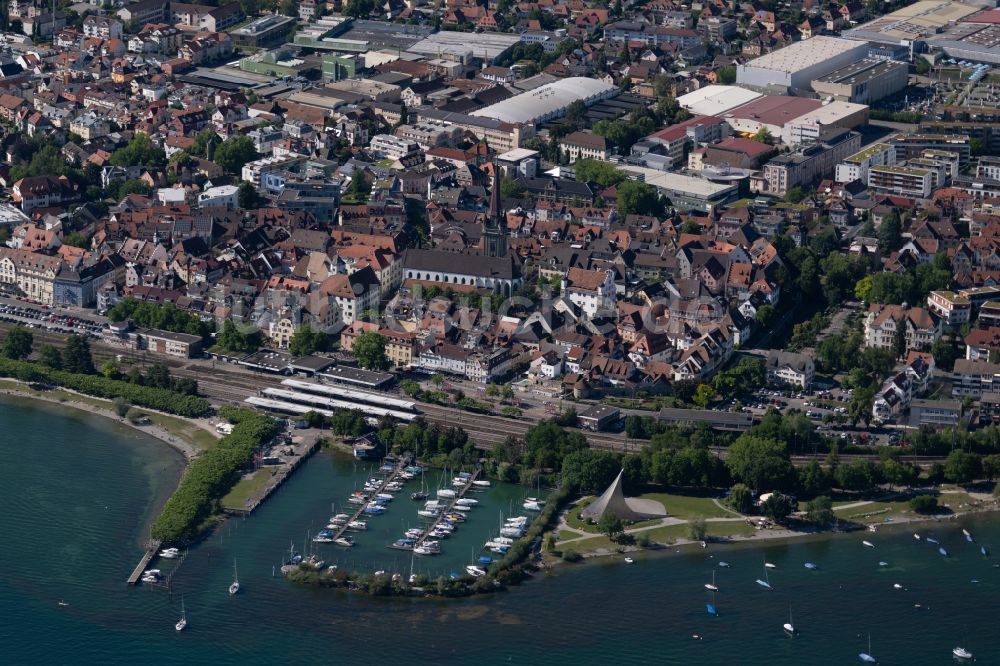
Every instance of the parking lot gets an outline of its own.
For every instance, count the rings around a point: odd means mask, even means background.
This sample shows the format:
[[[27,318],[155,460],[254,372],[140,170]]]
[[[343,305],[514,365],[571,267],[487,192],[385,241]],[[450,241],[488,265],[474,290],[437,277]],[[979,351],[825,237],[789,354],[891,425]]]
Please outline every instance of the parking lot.
[[[97,337],[105,327],[103,323],[55,311],[43,305],[0,303],[0,321],[18,324],[30,329],[36,329],[48,331]]]

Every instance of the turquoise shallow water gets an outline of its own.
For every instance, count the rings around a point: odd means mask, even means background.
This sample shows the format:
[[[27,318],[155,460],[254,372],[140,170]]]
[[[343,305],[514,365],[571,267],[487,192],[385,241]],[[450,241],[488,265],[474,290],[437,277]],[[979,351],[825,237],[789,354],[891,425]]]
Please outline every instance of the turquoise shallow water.
[[[655,554],[628,565],[615,560],[565,568],[499,595],[456,601],[377,599],[336,591],[295,588],[270,575],[290,537],[302,541],[310,520],[324,520],[329,500],[330,457],[316,456],[250,520],[230,522],[193,551],[175,578],[175,593],[127,588],[123,582],[139,557],[143,531],[154,504],[173,488],[183,461],[166,447],[102,419],[29,402],[0,400],[0,529],[0,663],[8,664],[479,664],[724,664],[825,665],[857,663],[870,631],[873,651],[882,665],[952,664],[951,648],[961,644],[976,653],[978,664],[1000,664],[1000,633],[997,627],[1000,557],[981,558],[978,543],[1000,549],[1000,522],[995,518],[896,528],[881,533]],[[712,599],[703,588],[719,558],[732,564],[717,571],[719,618],[708,617],[703,604]],[[913,529],[938,537],[952,555],[945,560],[933,546],[912,539]],[[778,566],[770,575],[773,592],[756,586],[764,558]],[[243,591],[232,599],[226,592],[236,555]],[[173,630],[183,594],[191,625],[182,635]],[[789,640],[781,630],[791,605],[800,636]],[[977,545],[966,544],[959,529],[965,526],[977,536]],[[804,570],[806,560],[819,563],[820,571]],[[861,546],[863,537],[876,542],[875,551]],[[380,520],[405,521],[390,512]]]

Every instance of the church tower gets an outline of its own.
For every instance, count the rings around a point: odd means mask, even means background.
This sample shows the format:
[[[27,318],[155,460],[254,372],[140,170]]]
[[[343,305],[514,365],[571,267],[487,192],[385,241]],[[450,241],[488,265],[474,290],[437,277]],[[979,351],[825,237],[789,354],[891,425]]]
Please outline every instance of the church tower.
[[[493,161],[493,173],[488,214],[485,225],[484,240],[484,247],[486,256],[493,257],[503,257],[507,255],[508,247],[508,242],[505,215],[502,214],[500,203],[500,181],[497,163]]]

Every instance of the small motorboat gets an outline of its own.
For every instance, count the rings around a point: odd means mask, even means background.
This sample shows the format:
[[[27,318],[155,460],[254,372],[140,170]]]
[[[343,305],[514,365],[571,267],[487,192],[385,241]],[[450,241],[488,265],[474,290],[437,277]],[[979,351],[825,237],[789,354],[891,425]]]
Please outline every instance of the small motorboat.
[[[470,565],[466,567],[466,572],[470,575],[474,577],[481,577],[486,575],[486,571],[482,568],[474,565]]]
[[[713,604],[709,603],[706,603],[706,609],[708,614],[714,616],[718,616],[718,613],[716,608]]]
[[[928,543],[937,545],[938,543],[939,545],[939,541],[931,537],[926,537],[925,540]]]
[[[862,543],[865,547],[874,549],[875,545],[871,542],[863,539]]]
[[[939,547],[938,551],[940,555],[947,558],[949,555],[948,551],[944,548],[943,547]]]
[[[488,480],[477,480],[473,482],[473,485],[482,488],[490,487],[492,483]]]
[[[727,568],[731,566],[730,565],[729,563],[724,561],[720,561],[718,564],[719,567]]]
[[[630,564],[634,563],[634,559],[630,557],[625,557],[624,559],[625,563]]]
[[[921,540],[921,538],[919,534],[918,533],[914,533],[913,536],[915,540]]]
[[[879,561],[878,566],[881,567],[888,567],[889,565],[889,563],[885,561]]]
[[[422,491],[418,491],[410,494],[410,498],[415,501],[419,501],[426,500],[429,496],[427,492]]]
[[[766,562],[764,565],[767,569],[775,569],[777,568],[775,564]]]
[[[894,589],[898,590],[902,590],[904,589],[902,585],[898,583],[895,583],[893,586]]]
[[[814,563],[810,562],[806,562],[804,565],[805,568],[811,570],[816,570],[818,569],[818,565]]]
[[[61,600],[58,602],[58,606],[63,607],[68,607],[69,605],[70,604],[64,601],[65,600]]]
[[[952,651],[953,656],[958,659],[965,660],[969,660],[973,659],[973,654],[965,648],[959,647],[955,647]]]

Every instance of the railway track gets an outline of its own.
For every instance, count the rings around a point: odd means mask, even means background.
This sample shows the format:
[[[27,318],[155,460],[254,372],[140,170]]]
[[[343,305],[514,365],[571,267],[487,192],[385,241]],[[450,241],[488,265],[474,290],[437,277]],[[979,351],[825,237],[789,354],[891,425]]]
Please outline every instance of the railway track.
[[[167,365],[173,376],[198,380],[200,394],[214,402],[224,404],[240,404],[248,397],[256,395],[264,388],[279,387],[282,377],[261,375],[229,368],[225,364],[215,363],[210,366],[203,362],[158,356],[154,357],[105,344],[91,338],[91,347],[95,365],[122,355],[131,363],[141,367],[157,364]],[[462,427],[480,450],[490,450],[495,444],[503,442],[508,436],[523,437],[536,422],[493,415],[479,414],[434,404],[417,402],[416,406],[422,417],[429,422],[449,427]],[[623,452],[639,450],[646,442],[629,438],[623,434],[584,432],[590,446],[611,451]],[[68,335],[50,331],[30,329],[36,344],[52,344],[58,347],[65,346]],[[941,461],[944,457],[920,456],[905,459],[924,468]],[[792,462],[802,464],[815,460],[822,461],[827,457],[823,454],[798,454],[791,456]],[[880,456],[873,454],[840,454],[841,461],[862,460],[879,460]],[[712,452],[723,459],[727,456],[726,447],[711,447]],[[0,330],[10,329],[14,324],[0,321]]]

